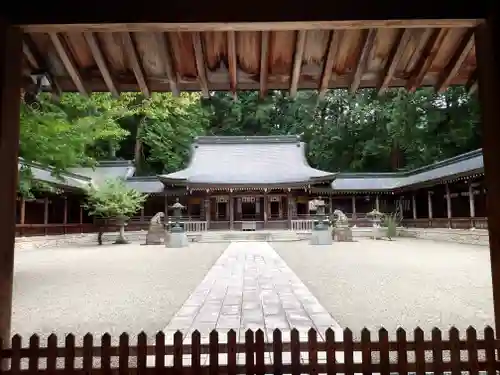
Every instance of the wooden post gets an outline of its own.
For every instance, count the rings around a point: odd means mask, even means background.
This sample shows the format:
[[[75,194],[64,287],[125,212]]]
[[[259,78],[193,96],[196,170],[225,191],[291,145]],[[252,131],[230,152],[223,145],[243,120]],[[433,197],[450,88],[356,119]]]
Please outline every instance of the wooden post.
[[[412,195],[412,205],[413,219],[415,220],[417,219],[417,215],[416,198],[414,192]]]
[[[268,204],[269,206],[268,199],[268,195],[266,190],[264,193],[264,228],[268,227],[267,226],[268,218],[268,208],[269,210]]]
[[[477,63],[478,81],[478,91],[481,108],[483,153],[485,172],[485,180],[488,193],[488,223],[492,277],[494,311],[495,315],[495,323],[498,337],[500,330],[500,198],[500,175],[498,171],[500,167],[500,148],[498,143],[500,138],[500,130],[498,126],[498,105],[500,101],[500,93],[498,89],[500,85],[500,50],[495,46],[500,41],[499,20],[496,16],[477,26],[475,30],[475,47]]]
[[[331,195],[329,198],[329,214],[332,215],[333,213],[333,199]]]
[[[168,197],[166,192],[164,190],[164,220],[165,224],[168,223],[169,219],[168,218]]]
[[[428,190],[427,192],[428,208],[428,216],[429,220],[432,220],[433,216],[432,199],[432,191]]]
[[[48,224],[49,214],[48,208],[49,204],[49,199],[50,198],[46,197],[44,199],[44,224],[46,225]]]
[[[20,205],[21,203],[20,210],[20,224],[25,224],[25,214],[26,202],[24,198],[25,197],[21,197],[21,200]]]
[[[6,346],[10,346],[10,338],[12,303],[12,296],[16,215],[16,198],[18,171],[18,157],[20,108],[22,55],[22,35],[20,29],[12,27],[0,20],[0,157],[3,166],[0,187],[2,198],[0,202],[0,329],[0,338]]]
[[[67,224],[68,222],[68,204],[67,197],[65,196],[63,197],[64,201],[63,216],[63,224]]]
[[[356,219],[356,197],[354,194],[352,197],[352,219]]]
[[[80,205],[79,218],[79,224],[82,225],[83,223],[83,206]]]
[[[288,229],[292,229],[292,209],[293,207],[292,198],[293,200],[291,192],[288,192],[287,197],[287,225]]]
[[[378,193],[375,197],[375,209],[378,211],[380,211],[379,197]]]
[[[145,217],[144,211],[144,207],[141,207],[140,212],[140,222],[143,223],[144,221],[144,215]]]
[[[445,185],[445,187],[446,195],[445,193],[447,210],[448,227],[451,228],[452,209],[451,206],[451,199],[449,185],[447,182]]]
[[[205,200],[205,219],[207,223],[207,231],[209,228],[210,224],[211,214],[210,197],[206,197]]]
[[[230,230],[233,230],[234,228],[234,198],[232,194],[232,192],[229,196],[229,218]]]
[[[475,216],[475,206],[474,191],[471,180],[469,180],[468,189],[469,199],[470,217],[473,219]]]

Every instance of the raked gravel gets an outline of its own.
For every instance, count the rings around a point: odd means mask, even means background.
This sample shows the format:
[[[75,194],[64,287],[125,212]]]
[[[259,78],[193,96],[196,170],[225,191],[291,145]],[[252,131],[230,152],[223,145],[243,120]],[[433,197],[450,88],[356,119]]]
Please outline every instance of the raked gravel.
[[[481,329],[494,323],[489,253],[489,247],[423,240],[398,238],[393,241],[367,239],[349,243],[335,243],[330,246],[311,246],[306,242],[272,243],[273,247],[341,326],[351,328],[358,339],[361,328],[366,327],[373,332],[383,326],[392,334],[400,325],[409,331],[420,325],[427,334],[435,326],[445,330],[454,325],[462,331],[470,325]]]
[[[143,330],[150,335],[164,328],[171,318],[201,281],[228,244],[191,244],[188,248],[172,249],[163,246],[123,245],[84,246],[63,248],[24,250],[16,251],[12,332],[20,334],[24,337],[35,332],[40,334],[43,342],[46,336],[53,332],[62,335],[71,332],[79,336],[89,332],[98,336],[107,331],[114,337],[125,331],[133,335]]]

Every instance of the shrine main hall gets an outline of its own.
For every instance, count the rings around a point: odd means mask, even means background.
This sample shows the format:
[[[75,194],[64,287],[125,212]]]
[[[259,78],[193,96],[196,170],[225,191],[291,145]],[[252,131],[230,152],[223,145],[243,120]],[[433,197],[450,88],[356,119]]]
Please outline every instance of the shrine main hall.
[[[481,149],[410,171],[390,173],[333,173],[312,168],[307,161],[305,145],[298,136],[204,136],[194,139],[190,160],[186,168],[176,172],[157,176],[136,176],[132,161],[103,161],[95,168],[74,168],[58,177],[53,176],[50,170],[38,165],[28,165],[36,179],[50,183],[58,188],[59,194],[37,193],[35,199],[27,200],[19,196],[17,202],[17,235],[55,234],[96,231],[95,223],[82,206],[85,196],[85,188],[91,182],[98,185],[108,178],[123,178],[129,186],[148,195],[145,205],[129,223],[129,228],[146,228],[151,217],[158,212],[165,212],[167,219],[173,215],[172,205],[178,200],[185,206],[182,216],[189,231],[221,230],[272,230],[285,229],[300,230],[309,226],[314,214],[311,202],[319,198],[325,202],[327,214],[339,208],[348,216],[352,225],[362,226],[371,225],[365,214],[374,209],[387,213],[398,213],[402,219],[402,224],[409,227],[487,228],[483,158]]]

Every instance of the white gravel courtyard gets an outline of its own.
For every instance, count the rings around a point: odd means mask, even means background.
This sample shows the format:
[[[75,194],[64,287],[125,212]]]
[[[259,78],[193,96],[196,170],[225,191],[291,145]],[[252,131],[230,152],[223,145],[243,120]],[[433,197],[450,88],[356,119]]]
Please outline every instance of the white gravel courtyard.
[[[336,243],[331,246],[311,246],[306,241],[271,243],[272,248],[276,251],[317,300],[341,326],[353,329],[355,336],[364,326],[374,330],[384,326],[391,332],[400,326],[413,330],[418,324],[427,331],[434,326],[445,328],[455,324],[460,330],[470,325],[480,328],[493,323],[493,314],[489,256],[488,247],[407,239],[398,239],[392,242],[366,240],[350,243]],[[229,244],[225,243],[198,243],[184,249],[168,249],[162,246],[144,246],[137,244],[118,246],[108,245],[50,249],[23,250],[16,252],[13,317],[13,332],[26,336],[34,332],[45,336],[53,332],[61,335],[70,332],[80,335],[90,332],[99,335],[106,331],[116,335],[124,331],[135,334],[144,329],[149,335],[166,327],[172,318],[188,299]]]

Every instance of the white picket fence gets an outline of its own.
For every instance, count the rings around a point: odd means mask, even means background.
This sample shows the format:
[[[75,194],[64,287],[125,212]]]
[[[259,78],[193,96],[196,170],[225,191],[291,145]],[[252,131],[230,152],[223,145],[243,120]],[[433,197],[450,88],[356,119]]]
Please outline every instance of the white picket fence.
[[[208,230],[208,226],[206,221],[188,221],[184,222],[184,227],[186,232],[203,232]]]
[[[313,220],[291,220],[291,230],[294,231],[312,231],[313,225]]]

